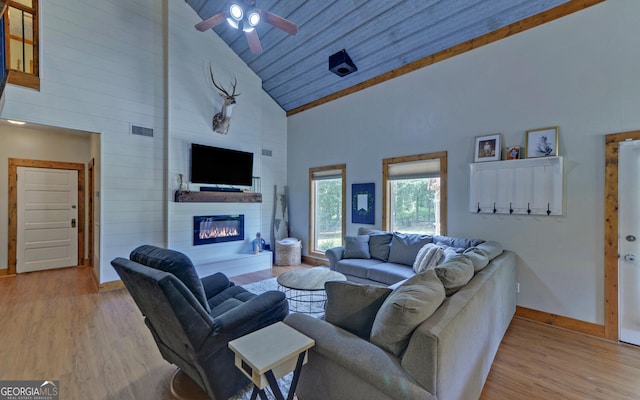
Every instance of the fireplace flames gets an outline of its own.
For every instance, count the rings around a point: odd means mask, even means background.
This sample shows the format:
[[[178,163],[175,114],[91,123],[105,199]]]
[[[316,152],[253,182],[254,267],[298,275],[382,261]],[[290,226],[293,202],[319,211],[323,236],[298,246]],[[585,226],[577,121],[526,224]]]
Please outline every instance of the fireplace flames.
[[[196,216],[193,217],[193,242],[194,246],[215,243],[238,241],[244,241],[244,215],[241,214],[237,215],[228,215]]]
[[[239,236],[239,232],[237,228],[233,227],[223,226],[217,226],[212,219],[206,219],[200,222],[199,238],[204,239]]]
[[[213,228],[208,230],[200,230],[199,235],[199,239],[206,239],[224,237],[228,237],[237,236],[240,234],[236,228],[222,227]]]

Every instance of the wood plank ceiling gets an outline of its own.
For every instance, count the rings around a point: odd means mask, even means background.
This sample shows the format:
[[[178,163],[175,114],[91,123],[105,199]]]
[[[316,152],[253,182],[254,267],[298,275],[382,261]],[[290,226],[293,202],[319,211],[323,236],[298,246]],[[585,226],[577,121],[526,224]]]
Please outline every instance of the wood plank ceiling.
[[[262,53],[257,55],[250,52],[244,34],[224,22],[213,29],[262,80],[264,90],[286,111],[297,109],[406,65],[539,14],[563,4],[577,2],[566,0],[297,0],[256,0],[256,6],[290,20],[299,26],[299,34],[292,36],[263,22],[256,27],[263,49]],[[359,70],[343,78],[328,71],[328,57],[345,48]],[[203,20],[222,11],[228,3],[224,0],[185,0]],[[599,1],[582,1],[582,8]]]

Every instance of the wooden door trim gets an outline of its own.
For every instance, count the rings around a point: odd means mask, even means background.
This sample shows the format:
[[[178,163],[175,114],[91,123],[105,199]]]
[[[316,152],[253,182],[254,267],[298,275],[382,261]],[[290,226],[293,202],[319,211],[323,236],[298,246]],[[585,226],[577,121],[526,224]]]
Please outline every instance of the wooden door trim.
[[[95,197],[95,160],[93,157],[88,164],[88,174],[87,178],[88,182],[88,230],[87,234],[88,238],[87,253],[87,259],[85,263],[86,266],[94,267],[94,245],[95,239],[94,234],[95,234],[94,230],[95,218],[94,214],[95,210],[95,203],[94,205]]]
[[[9,158],[8,162],[9,166],[8,171],[8,268],[7,273],[11,275],[16,274],[17,254],[17,167],[29,167],[50,169],[77,170],[78,174],[78,197],[77,201],[78,205],[78,265],[84,264],[84,243],[85,199],[84,187],[85,177],[85,165],[81,163],[61,162],[51,161]]]
[[[606,135],[605,156],[605,197],[604,252],[605,274],[604,278],[605,286],[605,338],[617,341],[619,337],[618,308],[618,208],[618,174],[619,152],[619,143],[628,140],[640,140],[640,130]]]

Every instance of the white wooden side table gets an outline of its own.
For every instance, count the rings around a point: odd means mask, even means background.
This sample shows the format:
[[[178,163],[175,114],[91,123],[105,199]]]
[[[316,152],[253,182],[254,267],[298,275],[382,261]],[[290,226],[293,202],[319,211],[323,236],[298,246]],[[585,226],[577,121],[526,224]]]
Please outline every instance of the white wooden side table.
[[[255,385],[250,399],[255,400],[259,394],[261,400],[267,400],[264,389],[268,384],[278,400],[285,400],[276,380],[293,371],[293,379],[288,393],[287,400],[292,400],[295,392],[302,366],[307,362],[308,349],[315,345],[315,341],[292,328],[282,322],[278,322],[229,342],[228,346],[235,354],[235,364]]]

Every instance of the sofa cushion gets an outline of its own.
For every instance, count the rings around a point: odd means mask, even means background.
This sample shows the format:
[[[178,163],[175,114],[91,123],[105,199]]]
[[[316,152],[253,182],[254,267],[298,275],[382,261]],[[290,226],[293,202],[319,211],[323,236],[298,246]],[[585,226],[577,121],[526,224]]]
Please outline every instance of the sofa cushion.
[[[490,261],[499,255],[503,252],[502,246],[496,242],[488,241],[490,242],[484,242],[475,246],[469,248],[465,250],[463,254],[469,257],[473,263],[474,267],[474,271],[477,272],[487,266]]]
[[[464,250],[470,247],[475,246],[484,242],[485,241],[481,239],[467,238],[460,238],[445,236],[441,236],[437,235],[433,237],[433,243],[440,244]]]
[[[487,256],[489,260],[492,260],[504,252],[501,244],[497,242],[493,241],[487,241],[477,245],[476,246],[481,252]]]
[[[372,281],[379,282],[389,285],[410,277],[414,275],[414,273],[411,267],[405,265],[392,263],[379,263],[369,267],[367,273],[366,278]]]
[[[324,284],[327,297],[325,312],[325,320],[367,340],[369,340],[371,329],[378,310],[386,298],[391,293],[391,289],[370,285],[363,285],[350,282],[331,281]]]
[[[417,273],[421,272],[425,270],[434,268],[444,257],[444,249],[437,245],[432,243],[428,243],[422,247],[419,251],[413,264],[413,271]]]
[[[357,236],[344,236],[345,248],[343,258],[367,259],[371,258],[369,250],[369,235],[361,235]]]
[[[432,315],[445,299],[445,289],[433,269],[414,275],[392,292],[386,299],[376,315],[371,332],[371,342],[399,357],[404,350],[412,333],[416,327]]]
[[[388,261],[390,262],[412,266],[420,249],[426,244],[432,242],[432,237],[428,235],[394,233],[392,238]]]
[[[335,264],[335,271],[345,274],[361,278],[367,278],[367,273],[368,269],[378,264],[382,264],[381,260],[371,259],[342,259]]]
[[[435,272],[446,290],[446,295],[451,296],[470,281],[474,275],[474,268],[472,260],[464,254],[458,254],[447,258],[447,261],[435,267]]]
[[[369,241],[369,249],[371,257],[372,258],[387,262],[389,257],[390,248],[390,244],[393,238],[393,234],[387,232],[377,231],[375,231],[380,233],[371,233]]]
[[[482,269],[487,266],[489,262],[489,258],[476,247],[475,246],[469,248],[464,251],[463,255],[469,258],[472,263],[474,268],[474,272],[480,271]]]

